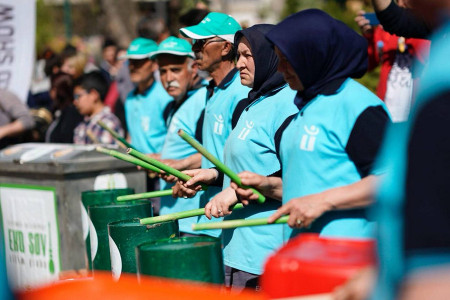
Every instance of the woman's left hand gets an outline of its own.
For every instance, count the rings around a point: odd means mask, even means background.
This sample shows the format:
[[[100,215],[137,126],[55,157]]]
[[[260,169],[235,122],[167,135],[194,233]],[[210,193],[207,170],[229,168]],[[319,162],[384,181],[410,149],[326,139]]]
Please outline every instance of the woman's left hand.
[[[324,213],[332,209],[333,205],[326,200],[326,193],[314,194],[298,198],[294,198],[292,199],[281,207],[268,219],[269,223],[272,223],[279,218],[284,215],[289,215],[288,224],[290,227],[295,228],[309,227],[312,223],[315,220],[319,217]]]
[[[205,207],[205,214],[208,219],[211,219],[211,215],[217,218],[224,216],[232,214],[231,213],[230,207],[237,203],[238,201],[235,190],[229,187],[218,194],[211,200],[207,204]]]

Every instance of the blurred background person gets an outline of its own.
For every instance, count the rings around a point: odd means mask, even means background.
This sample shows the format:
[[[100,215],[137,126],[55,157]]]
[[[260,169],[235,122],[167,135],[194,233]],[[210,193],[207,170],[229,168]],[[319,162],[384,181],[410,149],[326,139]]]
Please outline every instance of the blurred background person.
[[[83,120],[82,116],[74,106],[73,101],[74,79],[69,75],[61,72],[51,77],[51,86],[50,95],[53,101],[53,107],[52,109],[54,121],[50,125],[46,133],[45,141],[51,143],[73,143],[74,131],[75,127]]]
[[[97,124],[98,121],[102,121],[109,128],[116,132],[123,137],[124,133],[120,121],[110,110],[110,108],[104,105],[104,101],[109,85],[107,80],[102,72],[98,71],[93,71],[82,76],[75,82],[74,95],[74,104],[80,114],[84,116],[84,120],[74,129],[74,144],[93,144],[97,143],[106,144],[118,144],[113,136],[107,131]]]
[[[420,74],[428,58],[430,42],[426,40],[400,37],[384,31],[382,26],[378,25],[374,25],[367,19],[364,11],[360,11],[355,19],[363,35],[368,40],[369,68],[369,72],[381,64],[380,76],[377,88],[377,96],[384,100],[394,122],[401,122],[407,120],[413,100],[413,93],[416,81]],[[397,3],[401,7],[407,7],[409,1],[401,0]],[[413,68],[414,58],[417,62]],[[419,67],[418,62],[422,65]]]
[[[3,89],[0,89],[0,149],[10,145],[26,141],[25,136],[26,132],[34,128],[35,122],[27,106],[13,93]]]

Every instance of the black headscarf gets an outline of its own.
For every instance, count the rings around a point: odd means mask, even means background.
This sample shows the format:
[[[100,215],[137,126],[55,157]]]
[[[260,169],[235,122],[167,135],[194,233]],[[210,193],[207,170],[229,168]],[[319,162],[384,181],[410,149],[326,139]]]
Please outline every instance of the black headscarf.
[[[334,19],[323,11],[316,9],[308,9],[291,15],[273,28],[266,36],[285,56],[296,72],[304,87],[304,91],[298,93],[294,103],[300,107],[302,102],[307,101],[322,93],[329,84],[341,80],[339,86],[347,77],[359,78],[366,72],[368,65],[367,43],[365,39],[343,23]]]
[[[281,73],[277,72],[278,58],[275,53],[272,44],[266,39],[265,34],[275,27],[275,25],[265,24],[258,24],[243,30],[238,31],[235,35],[235,45],[237,46],[242,37],[245,37],[249,42],[255,65],[254,83],[252,89],[249,93],[247,101],[248,104],[252,102],[261,96],[279,87],[283,86],[285,82]]]

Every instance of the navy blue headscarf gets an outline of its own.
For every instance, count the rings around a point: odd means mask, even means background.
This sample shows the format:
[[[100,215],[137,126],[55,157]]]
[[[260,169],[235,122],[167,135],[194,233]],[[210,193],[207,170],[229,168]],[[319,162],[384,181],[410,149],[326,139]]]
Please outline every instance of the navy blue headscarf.
[[[247,101],[248,104],[252,102],[261,96],[279,87],[283,86],[285,82],[281,73],[277,72],[278,58],[274,51],[272,43],[271,43],[266,39],[265,34],[275,27],[275,25],[265,24],[258,24],[243,30],[238,31],[235,35],[235,45],[237,46],[242,37],[245,37],[249,42],[255,65],[254,83],[252,89],[249,93]]]
[[[359,78],[366,72],[368,65],[367,43],[365,39],[343,23],[333,18],[321,10],[315,9],[309,9],[293,14],[275,26],[266,36],[285,56],[296,72],[304,87],[304,91],[298,93],[295,102],[298,107],[303,102],[308,101],[320,94],[332,83],[340,82],[337,89],[347,77]]]

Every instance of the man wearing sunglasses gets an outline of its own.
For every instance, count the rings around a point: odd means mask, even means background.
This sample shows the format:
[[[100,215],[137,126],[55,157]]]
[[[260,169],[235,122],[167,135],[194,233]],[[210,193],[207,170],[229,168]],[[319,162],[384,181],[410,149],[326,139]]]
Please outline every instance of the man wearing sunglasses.
[[[212,79],[209,83],[202,132],[202,142],[204,147],[222,161],[225,142],[232,129],[231,123],[234,111],[239,101],[248,97],[249,88],[241,85],[239,73],[235,66],[234,34],[242,28],[235,19],[228,15],[216,12],[210,12],[199,24],[179,29],[183,36],[193,39],[193,44],[192,48],[198,68],[209,73]],[[216,186],[211,186],[201,196],[200,204],[203,208],[215,195],[221,191],[222,181]],[[200,233],[213,236],[220,236],[221,230],[208,230]],[[202,169],[214,167],[208,160],[202,158],[201,165]],[[197,222],[209,222],[206,217],[202,215]]]

